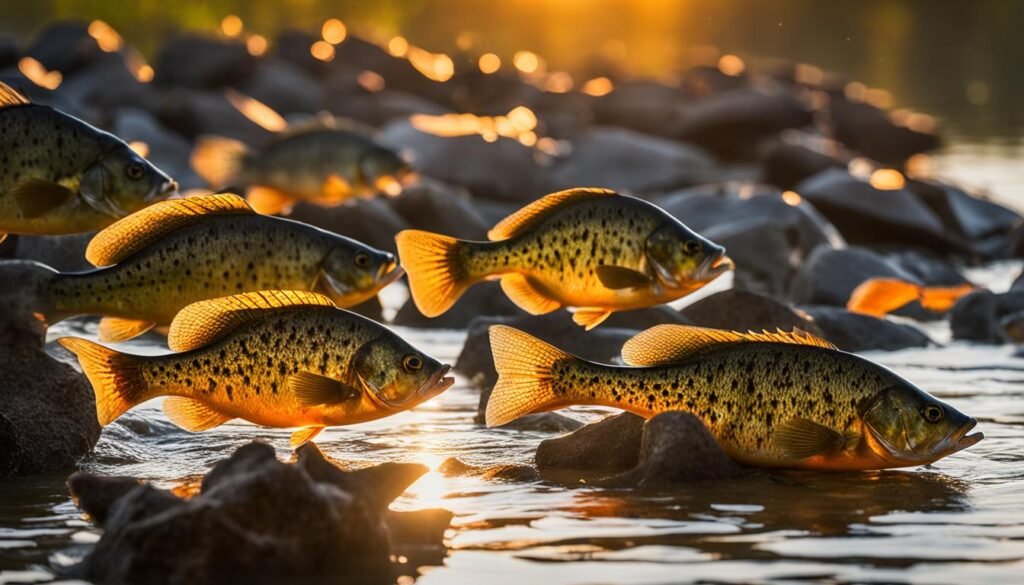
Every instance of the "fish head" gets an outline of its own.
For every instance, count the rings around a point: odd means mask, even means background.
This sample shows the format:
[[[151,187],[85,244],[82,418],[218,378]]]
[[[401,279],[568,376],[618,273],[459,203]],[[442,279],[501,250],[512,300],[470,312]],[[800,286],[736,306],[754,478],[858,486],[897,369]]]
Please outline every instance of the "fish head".
[[[355,376],[368,396],[382,409],[395,412],[407,410],[441,393],[453,384],[454,379],[448,375],[451,367],[418,350],[394,334],[387,333],[363,345],[354,356],[352,365]]]
[[[79,190],[83,199],[93,208],[112,217],[120,218],[140,210],[154,203],[167,198],[176,192],[178,187],[176,182],[125,144],[121,144],[110,151],[86,170],[80,183]]]
[[[931,462],[971,446],[983,439],[983,433],[968,434],[978,422],[906,381],[883,390],[868,403],[862,414],[862,419],[872,448],[882,458],[909,464],[923,464]]]
[[[662,284],[669,289],[691,289],[706,284],[723,273],[733,268],[733,263],[726,255],[723,247],[694,232],[681,223],[673,221],[665,223],[649,235],[645,243],[645,255]]]
[[[401,277],[405,273],[393,254],[363,244],[350,239],[339,236],[333,239],[334,245],[321,263],[321,277],[326,284],[330,295],[337,305],[343,307],[351,307],[374,296],[383,288]]]
[[[367,186],[372,190],[394,196],[399,194],[406,182],[406,178],[412,175],[412,169],[400,155],[391,149],[378,145],[374,145],[360,158],[359,167],[359,172]]]

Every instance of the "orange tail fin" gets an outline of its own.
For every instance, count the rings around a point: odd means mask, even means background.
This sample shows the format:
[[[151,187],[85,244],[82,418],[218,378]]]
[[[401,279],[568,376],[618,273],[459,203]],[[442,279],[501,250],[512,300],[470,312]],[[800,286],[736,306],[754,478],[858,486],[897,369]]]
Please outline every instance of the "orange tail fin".
[[[395,236],[401,262],[408,274],[411,293],[414,302],[421,313],[428,317],[436,317],[447,311],[474,281],[468,274],[462,263],[460,249],[464,242],[452,237],[416,230],[405,230]]]
[[[120,353],[96,343],[80,338],[65,337],[56,341],[76,355],[95,392],[97,417],[101,425],[105,426],[134,406],[148,399],[147,392],[148,388],[142,376],[140,368],[142,357]]]
[[[968,283],[952,287],[925,287],[894,278],[873,278],[864,282],[853,291],[847,303],[847,309],[854,312],[881,317],[917,300],[925,308],[932,311],[941,312],[949,311],[959,298],[975,290],[974,286]]]

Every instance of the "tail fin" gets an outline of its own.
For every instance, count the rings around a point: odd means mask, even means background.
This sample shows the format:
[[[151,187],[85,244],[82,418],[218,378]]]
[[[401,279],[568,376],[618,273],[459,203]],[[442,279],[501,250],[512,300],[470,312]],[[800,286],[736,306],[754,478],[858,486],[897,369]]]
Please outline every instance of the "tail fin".
[[[495,366],[499,376],[488,402],[485,416],[487,427],[504,425],[529,413],[554,409],[561,405],[553,391],[551,368],[557,361],[573,356],[517,329],[495,324],[489,328],[490,343]]]
[[[974,291],[975,287],[969,283],[948,287],[921,286],[895,278],[873,278],[864,282],[853,291],[847,303],[848,310],[855,312],[881,317],[911,302],[918,301],[922,307],[932,311],[941,312],[949,311],[959,298]]]
[[[215,136],[200,137],[192,153],[191,160],[192,166],[197,173],[214,188],[222,188],[230,185],[239,178],[242,173],[249,148],[243,143],[233,139]]]
[[[953,307],[960,298],[976,290],[975,286],[969,283],[965,283],[960,285],[949,287],[924,287],[921,292],[921,297],[920,302],[923,307],[929,310],[937,312],[946,312],[952,309]]]
[[[147,399],[147,386],[142,376],[140,367],[141,361],[140,356],[120,353],[88,340],[78,338],[66,337],[56,341],[76,355],[95,392],[97,417],[101,425],[105,426],[120,416],[129,409]]]
[[[428,317],[436,317],[447,311],[473,282],[462,263],[459,252],[464,242],[452,237],[416,230],[405,230],[395,236],[401,262],[408,274],[411,293],[414,302],[421,313]]]

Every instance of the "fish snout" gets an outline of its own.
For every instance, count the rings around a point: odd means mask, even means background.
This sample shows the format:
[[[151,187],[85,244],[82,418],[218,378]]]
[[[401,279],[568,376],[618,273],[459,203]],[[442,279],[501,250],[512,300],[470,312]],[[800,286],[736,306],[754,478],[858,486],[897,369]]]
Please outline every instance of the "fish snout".
[[[435,396],[445,391],[454,384],[454,377],[446,375],[452,370],[452,366],[447,364],[443,364],[434,375],[429,378],[419,389],[417,394],[421,400],[426,400]]]
[[[984,434],[979,432],[969,435],[968,434],[977,424],[977,420],[971,417],[957,432],[952,441],[955,451],[960,451],[970,447],[978,443],[984,438]]]
[[[728,271],[735,269],[734,261],[726,255],[726,251],[724,247],[719,247],[716,251],[708,256],[701,265],[698,270],[698,278],[703,281],[709,281]]]
[[[381,288],[390,284],[402,277],[405,273],[404,268],[400,266],[396,257],[389,253],[385,262],[382,262],[378,271],[377,280]]]

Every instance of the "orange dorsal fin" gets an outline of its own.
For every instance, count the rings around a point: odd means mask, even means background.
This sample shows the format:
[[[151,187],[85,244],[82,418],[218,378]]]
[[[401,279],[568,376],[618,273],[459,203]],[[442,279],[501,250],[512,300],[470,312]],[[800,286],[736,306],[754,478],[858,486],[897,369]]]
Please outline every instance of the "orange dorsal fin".
[[[488,233],[488,240],[497,241],[513,237],[565,207],[584,201],[602,197],[617,196],[615,192],[607,189],[591,188],[574,188],[547,195],[515,212],[498,223]]]
[[[3,108],[13,106],[30,104],[31,102],[23,95],[5,83],[0,82],[0,108]]]
[[[250,214],[255,213],[242,198],[233,194],[226,193],[162,201],[117,221],[97,234],[90,242],[86,251],[86,259],[95,266],[100,267],[116,264],[182,227],[200,220],[204,216],[215,214]]]
[[[754,342],[812,346],[833,349],[838,349],[828,341],[798,329],[791,332],[784,332],[780,330],[775,333],[764,331],[760,333],[749,332],[743,333],[733,331],[682,325],[659,325],[638,334],[626,342],[622,350],[622,357],[626,364],[634,366],[653,366],[677,363],[687,358],[723,345]]]
[[[315,293],[300,291],[262,291],[241,294],[193,303],[182,309],[175,317],[171,324],[168,334],[168,346],[172,351],[181,352],[203,347],[226,336],[244,324],[262,319],[275,310],[302,307],[324,307],[335,308],[334,304],[328,297]]]

